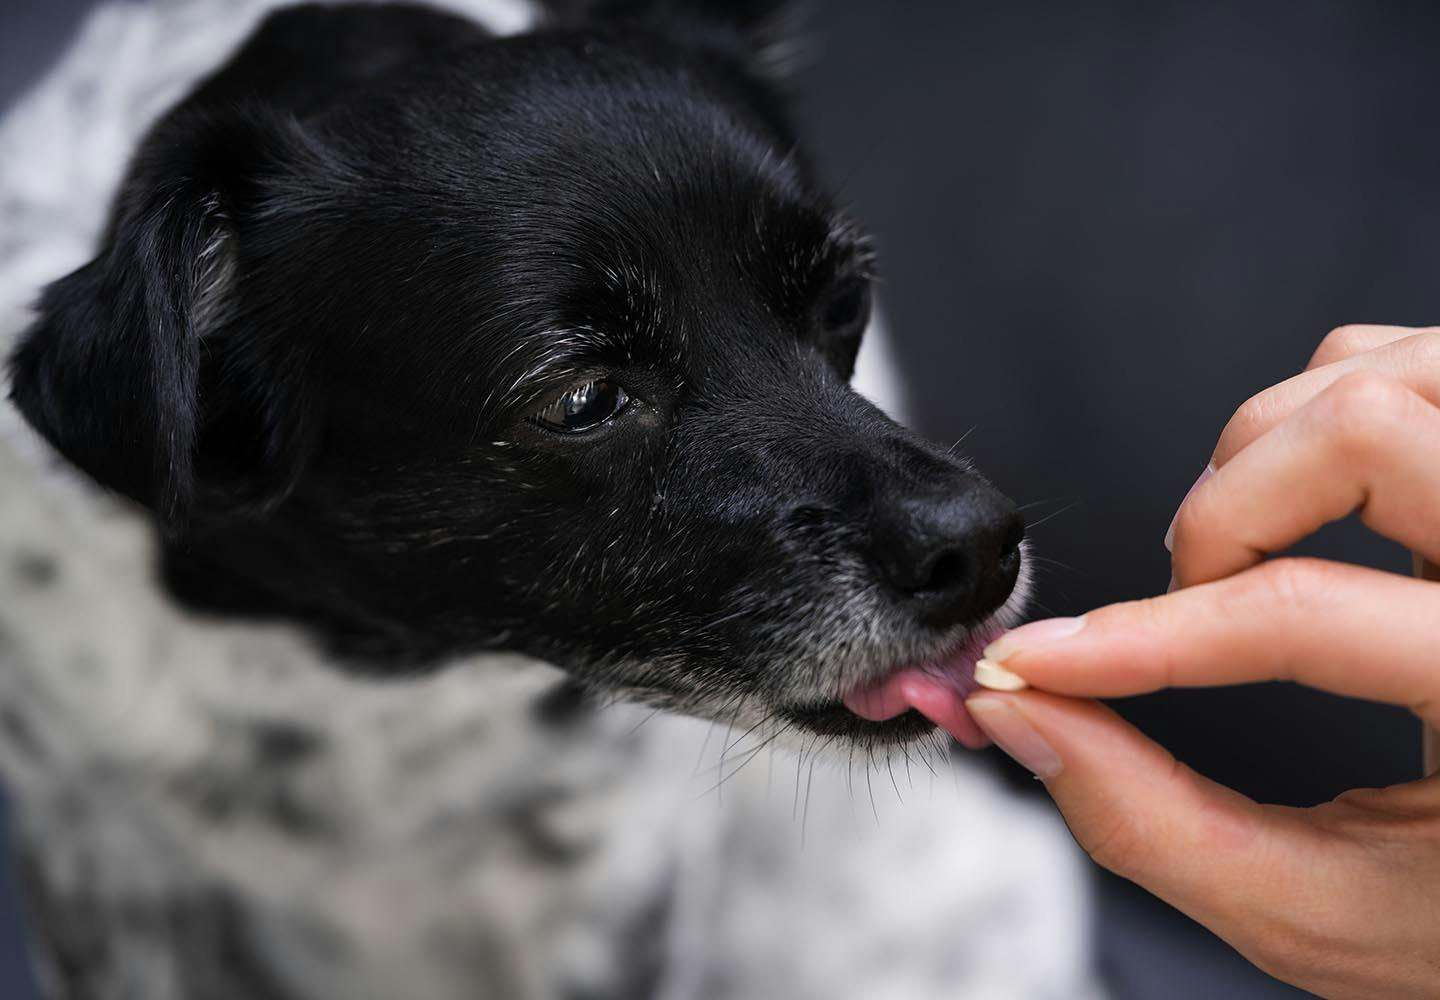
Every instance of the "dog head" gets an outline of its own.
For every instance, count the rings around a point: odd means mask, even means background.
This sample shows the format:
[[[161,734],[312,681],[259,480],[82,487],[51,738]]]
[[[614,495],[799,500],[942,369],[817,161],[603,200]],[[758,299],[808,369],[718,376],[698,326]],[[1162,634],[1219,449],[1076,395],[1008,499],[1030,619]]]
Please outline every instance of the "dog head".
[[[753,722],[772,718],[817,733],[904,740],[930,728],[917,714],[868,723],[843,707],[844,695],[914,665],[960,659],[1021,601],[1023,527],[1014,506],[965,463],[900,428],[847,385],[869,317],[874,261],[868,240],[831,200],[798,147],[765,63],[767,10],[699,3],[681,10],[626,6],[522,36],[453,46],[311,110],[215,99],[212,85],[160,123],[140,149],[97,258],[44,292],[37,320],[12,360],[13,399],[29,421],[81,470],[151,510],[165,534],[169,576],[180,593],[223,609],[303,620],[366,670],[418,669],[476,649],[520,649],[565,667],[588,686],[699,715]]]

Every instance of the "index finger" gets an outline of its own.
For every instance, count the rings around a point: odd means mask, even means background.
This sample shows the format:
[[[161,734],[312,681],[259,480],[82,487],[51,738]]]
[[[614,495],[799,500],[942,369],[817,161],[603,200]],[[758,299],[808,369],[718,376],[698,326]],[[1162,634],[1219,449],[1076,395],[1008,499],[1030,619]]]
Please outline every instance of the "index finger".
[[[1409,335],[1362,354],[1310,369],[1253,396],[1240,406],[1222,431],[1213,455],[1213,465],[1220,467],[1251,443],[1282,422],[1334,383],[1354,372],[1369,371],[1389,376],[1403,383],[1433,404],[1440,406],[1440,328],[1409,331]]]
[[[1409,327],[1382,325],[1352,324],[1334,328],[1320,343],[1306,367],[1307,371],[1345,360],[1377,349],[1399,340],[1437,328],[1431,327]]]
[[[1311,559],[1278,559],[1227,578],[1146,600],[1114,605],[1093,611],[1068,629],[1048,622],[1022,627],[996,641],[985,654],[1035,687],[1061,695],[1100,698],[1138,695],[1172,687],[1208,687],[1277,680],[1293,681],[1332,693],[1405,706],[1433,725],[1440,724],[1440,670],[1435,653],[1440,627],[1440,586],[1380,571]]]

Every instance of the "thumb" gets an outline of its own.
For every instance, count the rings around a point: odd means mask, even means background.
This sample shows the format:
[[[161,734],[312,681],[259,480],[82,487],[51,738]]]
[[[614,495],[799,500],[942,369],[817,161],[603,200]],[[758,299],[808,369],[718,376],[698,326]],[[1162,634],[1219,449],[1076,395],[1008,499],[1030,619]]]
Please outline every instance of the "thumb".
[[[1294,812],[1262,808],[1250,800],[1195,773],[1103,705],[1032,690],[1005,694],[985,691],[966,701],[971,715],[993,741],[1043,781],[1080,846],[1100,865],[1137,883],[1246,950],[1232,935],[1279,899],[1293,899],[1304,890],[1302,861],[1309,851],[1296,849],[1295,838],[1307,839],[1312,830]]]

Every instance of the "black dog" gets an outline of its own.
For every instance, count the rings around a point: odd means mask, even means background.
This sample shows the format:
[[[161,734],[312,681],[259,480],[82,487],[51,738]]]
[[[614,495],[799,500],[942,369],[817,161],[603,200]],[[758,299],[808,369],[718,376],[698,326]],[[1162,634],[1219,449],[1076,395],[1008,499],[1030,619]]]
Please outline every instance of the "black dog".
[[[916,664],[944,662],[1020,598],[1022,524],[1014,507],[967,466],[897,426],[847,385],[869,317],[873,252],[828,196],[798,145],[772,71],[774,4],[655,1],[556,12],[547,30],[499,40],[452,16],[412,7],[301,7],[272,16],[240,52],[152,130],[135,159],[96,259],[46,290],[37,322],[12,358],[13,399],[28,421],[89,476],[148,507],[164,532],[164,575],[181,600],[215,612],[303,620],[358,670],[415,670],[481,649],[518,649],[566,667],[584,686],[691,713],[885,742],[911,739],[931,728],[916,712],[868,723],[843,707],[844,695]]]

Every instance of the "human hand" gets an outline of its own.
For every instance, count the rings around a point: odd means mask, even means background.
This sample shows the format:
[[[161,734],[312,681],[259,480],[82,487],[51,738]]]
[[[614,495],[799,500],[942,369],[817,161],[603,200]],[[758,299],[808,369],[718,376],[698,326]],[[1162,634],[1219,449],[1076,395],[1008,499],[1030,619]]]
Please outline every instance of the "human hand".
[[[1174,594],[1103,608],[1082,618],[1035,622],[1001,638],[986,654],[1038,690],[976,693],[966,707],[992,739],[1042,778],[1082,847],[1100,864],[1140,884],[1201,922],[1268,973],[1326,997],[1440,997],[1440,775],[1387,789],[1352,791],[1311,810],[1260,805],[1191,771],[1108,709],[1084,698],[1127,696],[1170,688],[1286,679],[1338,694],[1406,706],[1431,727],[1440,727],[1440,584],[1317,559],[1269,559],[1329,522],[1357,512],[1369,527],[1440,564],[1440,330],[1348,326],[1329,335],[1304,373],[1262,393],[1243,405],[1221,435],[1212,464],[1181,507],[1172,530]]]

